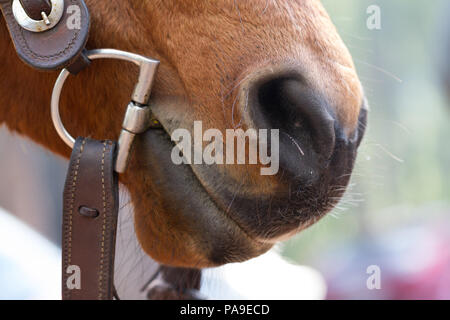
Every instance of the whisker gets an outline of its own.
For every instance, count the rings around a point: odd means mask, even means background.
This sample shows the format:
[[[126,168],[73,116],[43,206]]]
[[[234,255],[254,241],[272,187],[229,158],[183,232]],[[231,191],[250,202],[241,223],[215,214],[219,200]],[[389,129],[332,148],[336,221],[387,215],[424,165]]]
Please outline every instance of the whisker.
[[[400,163],[404,163],[404,160],[398,157],[388,150],[385,147],[378,143],[374,143],[373,145],[379,148],[383,151],[393,159]]]
[[[353,59],[357,62],[365,65],[383,73],[400,83],[401,83],[403,82],[404,81],[392,73],[382,68],[371,64],[362,60],[360,60],[355,58]]]
[[[284,134],[285,134],[297,148],[302,156],[304,156],[305,155],[303,151],[295,139],[287,133],[283,131],[280,132]]]

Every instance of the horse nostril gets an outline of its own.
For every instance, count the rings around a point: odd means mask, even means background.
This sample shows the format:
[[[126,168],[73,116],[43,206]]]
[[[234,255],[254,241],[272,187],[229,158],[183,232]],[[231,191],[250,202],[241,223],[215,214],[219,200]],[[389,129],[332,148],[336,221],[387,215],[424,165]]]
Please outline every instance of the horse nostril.
[[[252,98],[257,101],[253,101],[252,116],[258,127],[280,129],[280,164],[285,157],[285,168],[299,175],[306,172],[299,172],[299,160],[307,166],[302,166],[311,175],[327,163],[334,151],[335,143],[335,121],[330,113],[326,100],[318,94],[301,79],[290,77],[279,77],[257,83],[253,88]]]

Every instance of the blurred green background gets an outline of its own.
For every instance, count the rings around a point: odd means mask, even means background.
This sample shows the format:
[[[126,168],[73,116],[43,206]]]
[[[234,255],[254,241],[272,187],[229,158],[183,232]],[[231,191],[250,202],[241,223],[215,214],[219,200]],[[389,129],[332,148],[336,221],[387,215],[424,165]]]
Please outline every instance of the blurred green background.
[[[373,1],[361,0],[327,0],[323,3],[352,55],[370,105],[368,130],[360,150],[350,188],[343,200],[334,211],[315,225],[304,231],[283,245],[281,250],[285,256],[296,262],[315,266],[319,254],[338,244],[344,246],[412,224],[423,223],[435,219],[450,219],[450,109],[440,72],[448,68],[448,52],[450,1],[398,0]],[[381,8],[381,30],[369,30],[366,25],[368,7],[374,4]]]

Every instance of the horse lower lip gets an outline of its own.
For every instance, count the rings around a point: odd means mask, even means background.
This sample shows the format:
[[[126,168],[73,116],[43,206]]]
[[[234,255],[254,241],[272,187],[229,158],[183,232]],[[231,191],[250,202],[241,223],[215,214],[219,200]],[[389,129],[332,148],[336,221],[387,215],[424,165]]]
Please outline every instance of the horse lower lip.
[[[278,178],[285,182],[265,196],[249,196],[242,193],[236,193],[235,189],[222,187],[218,190],[207,190],[211,194],[220,194],[215,199],[216,204],[244,229],[254,239],[266,242],[274,243],[300,231],[319,219],[332,209],[342,195],[349,180],[356,153],[355,144],[350,144],[337,140],[337,147],[330,160],[329,165],[321,170],[317,178],[312,181],[306,180],[302,177],[296,178],[284,170]],[[234,185],[232,180],[228,181],[222,177],[222,183],[226,185]],[[214,188],[214,183],[212,187],[208,185],[204,188]]]

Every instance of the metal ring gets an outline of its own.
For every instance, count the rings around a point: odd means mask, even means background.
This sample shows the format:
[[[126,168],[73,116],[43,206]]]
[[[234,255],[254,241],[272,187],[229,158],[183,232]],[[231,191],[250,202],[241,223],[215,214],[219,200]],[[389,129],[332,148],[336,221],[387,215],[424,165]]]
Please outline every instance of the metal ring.
[[[63,15],[64,11],[64,0],[50,0],[52,5],[50,14],[46,18],[49,20],[35,20],[29,17],[22,6],[19,0],[14,0],[12,5],[12,9],[15,19],[20,26],[25,29],[32,32],[42,32],[50,29],[56,26],[61,19]]]
[[[70,73],[67,69],[63,69],[56,80],[53,90],[51,100],[51,117],[56,130],[61,138],[69,147],[73,148],[75,140],[65,128],[62,122],[59,111],[59,102],[63,86]],[[97,49],[86,52],[86,56],[91,60],[100,59],[116,59],[131,62],[142,68],[145,65],[157,65],[158,61],[147,58],[143,56],[123,51],[112,49]]]

